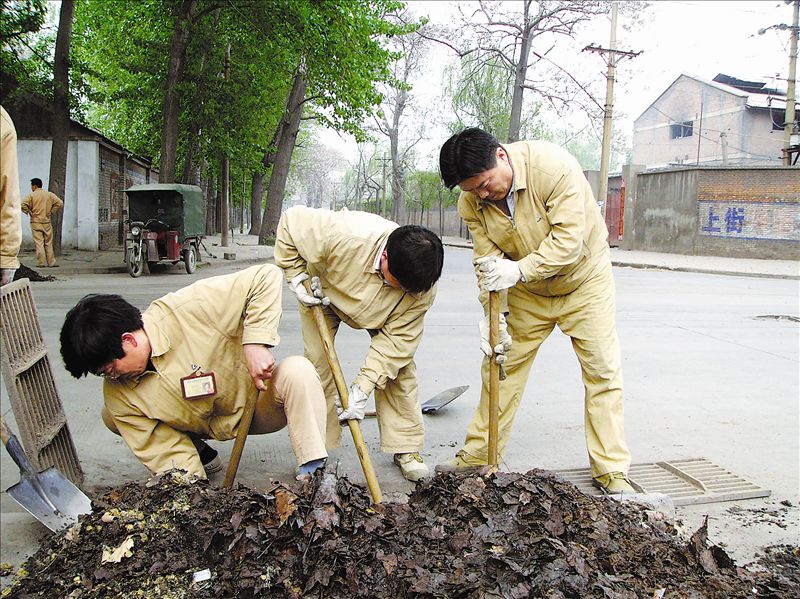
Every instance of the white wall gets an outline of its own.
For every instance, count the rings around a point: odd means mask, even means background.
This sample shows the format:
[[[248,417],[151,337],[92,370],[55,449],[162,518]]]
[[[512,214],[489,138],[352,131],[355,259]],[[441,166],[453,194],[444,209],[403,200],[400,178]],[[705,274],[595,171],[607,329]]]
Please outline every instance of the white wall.
[[[98,222],[99,178],[99,143],[92,141],[70,141],[68,146],[67,167],[64,200],[64,210],[62,230],[62,249],[97,250],[99,241]],[[30,193],[30,179],[37,177],[42,179],[44,189],[49,189],[49,180],[51,140],[18,140],[18,158],[21,196]],[[33,247],[29,218],[22,214],[23,247]]]

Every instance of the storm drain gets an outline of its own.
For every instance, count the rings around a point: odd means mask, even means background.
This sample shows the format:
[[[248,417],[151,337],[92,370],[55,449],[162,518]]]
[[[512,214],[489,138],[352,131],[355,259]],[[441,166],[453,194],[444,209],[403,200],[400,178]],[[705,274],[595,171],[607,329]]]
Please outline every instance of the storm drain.
[[[78,486],[82,485],[83,473],[67,423],[60,397],[56,388],[31,289],[27,279],[21,279],[2,287],[0,291],[0,364],[2,375],[9,397],[21,442],[29,459],[38,471],[54,466]]]
[[[639,487],[644,493],[663,493],[670,496],[675,506],[720,502],[765,497],[769,496],[771,492],[703,458],[697,458],[630,465],[629,478],[635,487]],[[602,491],[593,486],[590,469],[559,470],[557,473],[574,484],[582,491],[590,495],[602,495]]]

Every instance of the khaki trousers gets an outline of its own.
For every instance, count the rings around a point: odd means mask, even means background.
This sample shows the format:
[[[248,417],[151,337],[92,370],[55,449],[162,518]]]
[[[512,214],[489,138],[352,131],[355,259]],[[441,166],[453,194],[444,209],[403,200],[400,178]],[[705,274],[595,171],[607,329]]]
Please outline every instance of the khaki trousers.
[[[415,364],[413,359],[409,364],[399,369],[397,376],[394,380],[389,379],[383,388],[375,387],[375,404],[381,443],[381,451],[388,453],[405,453],[422,451],[424,447],[424,427],[419,399]],[[327,400],[327,447],[331,449],[340,446],[342,427],[338,421],[335,402],[338,393],[311,309],[300,304],[299,308],[306,356],[314,365],[322,382]],[[331,337],[335,339],[341,320],[329,306],[323,310]],[[371,337],[379,331],[368,330]]]
[[[585,392],[585,436],[593,477],[616,471],[627,473],[630,463],[630,455],[624,439],[624,424],[621,361],[615,322],[615,288],[610,264],[603,266],[576,290],[567,296],[546,297],[528,293],[520,284],[508,290],[508,327],[513,343],[504,366],[507,378],[500,383],[498,453],[502,456],[507,445],[512,424],[533,362],[540,346],[556,325],[570,338],[581,368]],[[462,451],[474,460],[488,463],[488,394],[489,360],[484,358],[482,369],[482,391],[480,403],[468,427],[465,445]]]
[[[35,245],[36,262],[38,267],[51,266],[56,264],[53,248],[53,231],[51,223],[44,223],[32,222],[31,227],[32,235]]]
[[[259,393],[249,434],[264,434],[278,431],[286,427],[289,433],[290,441],[299,465],[328,456],[325,446],[325,398],[319,378],[313,366],[306,358],[299,356],[291,356],[278,363],[266,391]],[[113,420],[104,406],[101,414],[104,423],[114,434],[120,434]]]

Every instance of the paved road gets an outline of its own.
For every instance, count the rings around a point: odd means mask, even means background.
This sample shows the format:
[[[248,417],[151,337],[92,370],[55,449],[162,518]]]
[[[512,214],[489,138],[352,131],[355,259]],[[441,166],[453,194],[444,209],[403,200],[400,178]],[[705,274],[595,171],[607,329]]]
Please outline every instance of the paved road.
[[[626,392],[627,439],[636,462],[705,457],[774,492],[770,499],[679,509],[689,528],[698,526],[703,515],[710,514],[711,538],[726,544],[737,561],[747,561],[756,547],[776,542],[799,542],[799,491],[798,361],[798,322],[758,316],[799,316],[798,287],[793,280],[623,269],[616,269],[619,332],[622,346]],[[199,278],[234,270],[236,263],[221,263],[187,275],[178,267],[134,280],[125,274],[77,275],[54,283],[35,283],[33,289],[56,380],[91,491],[148,476],[121,441],[106,430],[98,419],[102,382],[96,377],[75,381],[60,363],[58,335],[65,312],[86,292],[116,292],[142,308],[165,293]],[[449,459],[461,441],[478,396],[480,353],[476,343],[481,310],[476,299],[469,250],[447,247],[445,268],[436,302],[426,320],[426,332],[417,356],[422,399],[454,385],[470,384],[470,390],[439,415],[427,417],[427,460],[430,464]],[[568,339],[556,330],[541,349],[518,414],[505,464],[511,470],[580,468],[586,466],[580,373]],[[292,475],[293,459],[287,437],[280,433],[249,439],[237,479],[253,486]],[[21,554],[31,550],[41,529],[4,494],[0,500],[3,527],[0,560],[19,564]],[[368,420],[363,428],[387,500],[401,500],[411,487],[391,464],[391,456],[378,454],[377,423]],[[343,328],[336,345],[347,380],[355,375],[368,343],[366,333]],[[278,358],[303,352],[295,300],[286,289]],[[340,458],[339,471],[363,480],[350,442],[332,455]],[[2,488],[17,482],[17,470],[4,451],[0,457]],[[10,410],[3,386],[1,412],[10,417]],[[233,443],[220,444],[226,458]]]

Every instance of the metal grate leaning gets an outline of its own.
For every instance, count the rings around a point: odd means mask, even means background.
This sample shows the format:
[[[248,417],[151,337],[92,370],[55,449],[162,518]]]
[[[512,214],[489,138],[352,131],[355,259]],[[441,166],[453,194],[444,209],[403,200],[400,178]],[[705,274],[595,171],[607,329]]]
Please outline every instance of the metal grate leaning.
[[[18,435],[33,466],[39,470],[54,466],[79,487],[83,482],[83,473],[68,426],[60,397],[56,388],[31,289],[27,279],[21,279],[0,288],[0,366],[16,422]]]

